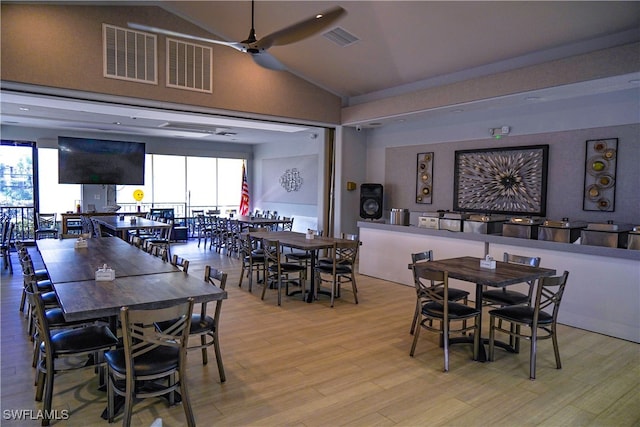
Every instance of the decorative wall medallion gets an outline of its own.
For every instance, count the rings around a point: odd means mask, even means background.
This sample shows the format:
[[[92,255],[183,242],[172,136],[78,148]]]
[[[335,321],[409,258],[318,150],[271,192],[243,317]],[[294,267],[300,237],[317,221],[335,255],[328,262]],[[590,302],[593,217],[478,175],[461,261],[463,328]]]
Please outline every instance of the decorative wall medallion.
[[[434,152],[429,152],[427,153],[417,153],[417,163],[416,194],[416,203],[427,204],[432,204],[433,182],[433,164]]]
[[[548,145],[539,145],[535,146],[513,147],[492,149],[455,151],[454,210],[461,211],[542,216],[546,215],[546,193]]]
[[[617,152],[618,138],[610,138],[612,139],[586,140],[586,156],[583,205],[583,210],[590,211],[596,211],[613,212],[615,209],[615,188],[617,161]]]
[[[303,179],[300,173],[296,167],[291,169],[287,169],[280,177],[279,181],[281,186],[288,192],[299,191],[303,183]]]

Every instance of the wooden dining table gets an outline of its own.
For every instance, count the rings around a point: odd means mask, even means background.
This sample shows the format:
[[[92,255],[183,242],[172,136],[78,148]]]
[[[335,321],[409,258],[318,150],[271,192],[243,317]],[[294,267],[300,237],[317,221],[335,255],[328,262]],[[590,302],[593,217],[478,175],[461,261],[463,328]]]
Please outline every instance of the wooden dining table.
[[[316,236],[312,239],[307,239],[305,233],[294,232],[290,231],[261,231],[248,233],[251,237],[259,239],[278,240],[281,246],[297,249],[310,253],[310,291],[307,297],[307,302],[312,303],[315,293],[315,268],[318,250],[330,248],[337,242],[349,242],[345,239],[323,236]]]
[[[114,232],[117,236],[126,241],[128,233],[133,230],[137,231],[144,230],[153,230],[165,228],[169,228],[173,225],[163,222],[139,217],[115,216],[97,216],[92,218],[102,226]],[[135,218],[135,222],[131,221]]]
[[[416,264],[416,271],[419,275],[421,270],[436,271],[447,271],[449,279],[456,279],[476,284],[475,301],[475,307],[480,313],[478,320],[479,325],[482,325],[482,293],[485,286],[501,288],[520,283],[537,280],[541,277],[552,276],[556,274],[556,270],[525,265],[496,261],[496,269],[489,269],[480,267],[481,258],[467,256],[461,257],[431,261]],[[480,361],[486,361],[486,353],[483,343],[487,341],[481,337],[478,355]],[[454,338],[449,343],[464,342],[474,342],[471,337]],[[501,342],[495,344],[509,351],[514,351],[509,344]]]
[[[192,298],[197,302],[227,299],[227,292],[204,281],[203,278],[187,275],[171,264],[115,237],[87,239],[87,248],[74,248],[76,239],[45,239],[37,241],[37,246],[50,277],[66,321],[84,320],[104,317],[108,317],[114,332],[117,317],[121,307],[153,308],[173,302],[177,303]],[[115,270],[115,281],[95,281],[95,270],[105,264]]]
[[[52,283],[74,282],[94,279],[96,270],[106,264],[115,271],[115,277],[135,276],[179,271],[176,267],[158,258],[154,257],[121,239],[112,237],[86,239],[87,247],[75,249],[76,239],[43,239],[35,241]]]
[[[202,277],[196,277],[179,271],[175,272],[118,277],[113,281],[100,281],[90,280],[58,283],[54,283],[53,286],[63,311],[65,320],[70,321],[84,320],[105,317],[117,317],[122,306],[141,307],[148,309],[159,308],[170,303],[177,303],[185,301],[189,298],[193,298],[195,303],[226,299],[227,295],[225,291],[204,281]]]
[[[285,224],[291,222],[291,220],[286,220],[280,219],[259,217],[245,216],[239,216],[231,219],[236,219],[242,224],[243,228],[248,227],[267,227],[275,225],[280,225]]]

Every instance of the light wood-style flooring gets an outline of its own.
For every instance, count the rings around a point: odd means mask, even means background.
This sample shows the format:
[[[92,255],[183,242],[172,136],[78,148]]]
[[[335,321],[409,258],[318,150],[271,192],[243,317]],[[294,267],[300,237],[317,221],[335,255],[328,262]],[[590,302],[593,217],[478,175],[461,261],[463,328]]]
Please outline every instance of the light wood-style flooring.
[[[199,351],[189,352],[188,384],[198,426],[613,426],[640,426],[640,345],[566,326],[559,327],[559,342],[563,368],[556,371],[551,341],[540,342],[536,381],[528,380],[529,345],[525,342],[519,355],[497,350],[495,363],[472,362],[471,346],[457,345],[451,348],[450,372],[442,373],[443,358],[436,334],[422,331],[414,359],[408,356],[412,338],[409,332],[416,294],[413,288],[365,276],[358,276],[359,304],[355,305],[348,285],[332,309],[326,296],[311,304],[301,302],[298,297],[283,297],[282,306],[277,307],[275,290],[268,290],[264,301],[260,300],[261,287],[254,284],[253,293],[237,286],[241,261],[200,247],[194,242],[173,244],[172,251],[191,260],[190,275],[202,276],[206,263],[228,272],[228,299],[223,303],[220,336],[227,381],[221,385],[212,348],[207,366],[202,365]],[[25,333],[26,323],[18,308],[22,284],[21,269],[13,253],[14,275],[2,270],[1,299],[1,426],[39,425],[39,420],[7,420],[8,410],[41,409],[41,404],[34,401],[34,374],[31,364],[32,345]],[[108,426],[99,416],[106,404],[106,393],[97,390],[97,379],[90,369],[62,374],[55,380],[53,409],[69,411],[69,419],[51,423],[60,426]],[[184,426],[184,413],[180,404],[169,408],[164,400],[147,399],[134,405],[134,426],[148,426],[159,417],[168,427]],[[568,286],[581,286],[569,280]]]

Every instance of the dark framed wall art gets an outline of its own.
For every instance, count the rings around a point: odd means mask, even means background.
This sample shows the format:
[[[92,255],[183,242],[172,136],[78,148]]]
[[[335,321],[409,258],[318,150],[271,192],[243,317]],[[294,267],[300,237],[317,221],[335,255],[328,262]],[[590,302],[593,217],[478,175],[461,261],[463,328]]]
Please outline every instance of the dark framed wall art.
[[[511,147],[455,151],[454,183],[454,210],[463,212],[496,213],[511,215],[546,216],[546,202],[548,155],[549,145],[536,145],[532,146]]]
[[[615,196],[618,142],[618,138],[609,138],[611,139],[586,140],[585,170],[583,206],[583,210],[588,211],[615,212]]]

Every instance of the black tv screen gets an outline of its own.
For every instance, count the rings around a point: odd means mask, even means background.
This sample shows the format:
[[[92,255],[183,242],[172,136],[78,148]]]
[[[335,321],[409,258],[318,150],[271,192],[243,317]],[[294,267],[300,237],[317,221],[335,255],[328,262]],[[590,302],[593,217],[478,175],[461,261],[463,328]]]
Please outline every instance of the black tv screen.
[[[106,184],[129,185],[144,185],[145,144],[141,143],[83,138],[65,137],[60,136],[58,140],[58,164],[59,184]]]

